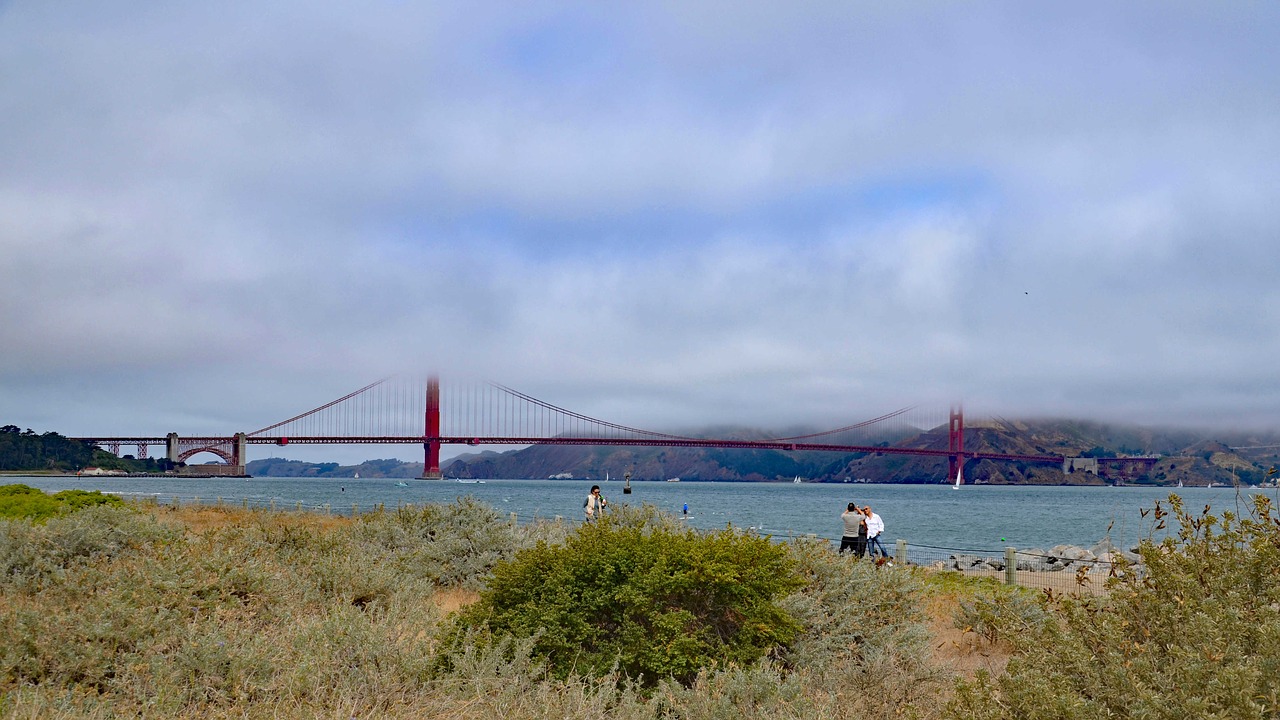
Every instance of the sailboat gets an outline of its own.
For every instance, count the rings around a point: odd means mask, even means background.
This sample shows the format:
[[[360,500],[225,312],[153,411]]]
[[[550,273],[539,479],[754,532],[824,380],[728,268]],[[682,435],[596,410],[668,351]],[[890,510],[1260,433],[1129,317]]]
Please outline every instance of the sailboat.
[[[800,477],[801,476],[796,476],[793,481],[794,484],[800,484],[802,481]]]
[[[963,481],[962,471],[962,467],[958,467],[956,477],[952,486],[952,490],[959,490],[961,485]]]

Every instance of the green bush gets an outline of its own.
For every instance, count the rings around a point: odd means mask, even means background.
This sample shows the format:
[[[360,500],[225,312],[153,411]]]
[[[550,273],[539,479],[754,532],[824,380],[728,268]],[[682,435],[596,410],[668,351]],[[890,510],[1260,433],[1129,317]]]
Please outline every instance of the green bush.
[[[795,638],[801,625],[777,604],[778,599],[801,585],[785,548],[762,538],[744,535],[729,529],[713,534],[697,534],[649,510],[621,510],[582,528],[561,546],[542,542],[497,565],[480,601],[460,613],[456,637],[535,637],[534,650],[546,658],[553,673],[561,678],[576,674],[602,676],[616,670],[649,686],[668,676],[687,684],[695,679],[700,669],[731,664],[747,665]]]
[[[1280,528],[1268,498],[1257,494],[1246,517],[1185,512],[1180,497],[1170,496],[1168,511],[1158,504],[1153,515],[1159,529],[1172,520],[1180,523],[1177,535],[1158,542],[1146,541],[1140,547],[1141,567],[1121,563],[1108,583],[1108,597],[1050,596],[1048,621],[1026,626],[1024,632],[1008,636],[1017,648],[1005,674],[997,678],[981,673],[973,682],[961,682],[946,715],[952,718],[1231,718],[1235,720],[1275,718],[1280,710]]]
[[[0,485],[0,518],[25,518],[40,521],[59,515],[101,505],[123,506],[124,502],[121,498],[96,491],[68,490],[59,492],[51,496],[40,490],[23,484]]]
[[[58,514],[60,508],[58,502],[41,490],[22,484],[0,485],[0,518],[27,518],[35,520],[44,520]]]
[[[57,502],[64,512],[75,512],[86,508],[106,505],[122,507],[126,504],[119,496],[104,494],[99,491],[88,491],[76,489],[59,491],[52,496],[55,502]]]

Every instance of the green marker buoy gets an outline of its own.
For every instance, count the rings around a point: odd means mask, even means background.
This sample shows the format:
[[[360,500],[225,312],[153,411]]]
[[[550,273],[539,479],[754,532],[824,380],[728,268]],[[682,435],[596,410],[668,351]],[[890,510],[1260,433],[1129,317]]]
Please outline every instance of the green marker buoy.
[[[1003,542],[1006,541],[1006,538],[1002,537],[999,539]]]

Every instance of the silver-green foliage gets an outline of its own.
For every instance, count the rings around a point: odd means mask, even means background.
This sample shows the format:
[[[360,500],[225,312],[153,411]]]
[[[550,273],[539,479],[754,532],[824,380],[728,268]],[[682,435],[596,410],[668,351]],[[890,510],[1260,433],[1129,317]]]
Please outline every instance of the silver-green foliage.
[[[35,589],[75,568],[85,564],[117,556],[138,547],[169,543],[178,536],[176,530],[130,508],[111,505],[97,505],[70,514],[54,517],[42,524],[23,519],[0,519],[0,584]]]
[[[439,586],[453,586],[478,589],[497,561],[510,557],[519,547],[524,546],[532,529],[518,528],[490,507],[467,496],[449,504],[406,505],[394,510],[362,516],[351,531],[351,539],[368,549],[370,556],[392,562],[398,577],[428,579]]]
[[[945,678],[930,661],[931,645],[920,600],[923,590],[906,569],[883,567],[832,552],[826,543],[800,542],[788,546],[806,583],[783,604],[806,628],[781,658],[793,675],[801,675],[811,694],[818,689],[828,701],[818,704],[820,717],[841,717],[848,711],[842,698],[857,697],[855,717],[864,718],[927,716]]]
[[[1188,512],[1179,497],[1171,496],[1167,506],[1157,505],[1153,515],[1157,523],[1178,522],[1177,534],[1159,542],[1145,541],[1139,551],[1145,570],[1121,563],[1109,584],[1106,598],[1062,596],[1049,599],[1050,619],[1009,638],[1018,649],[1005,674],[997,678],[982,674],[974,682],[962,682],[947,715],[953,718],[1204,718],[1245,720],[1277,717],[1280,712],[1280,524],[1267,497],[1253,496],[1253,507],[1245,515]]]
[[[953,611],[953,625],[962,631],[974,633],[989,643],[994,643],[1019,636],[1029,628],[1037,627],[1047,619],[1042,596],[1034,594],[1031,590],[1017,586],[999,585],[993,584],[971,598],[959,600]]]

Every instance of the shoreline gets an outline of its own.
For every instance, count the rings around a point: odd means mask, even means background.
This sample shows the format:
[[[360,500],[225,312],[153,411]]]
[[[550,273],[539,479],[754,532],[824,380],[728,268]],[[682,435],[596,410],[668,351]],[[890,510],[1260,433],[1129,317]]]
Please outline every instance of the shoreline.
[[[0,478],[13,477],[55,478],[145,478],[200,479],[218,478],[331,481],[362,480],[385,480],[454,481],[458,478],[425,478],[406,476],[366,476],[358,477],[343,475],[309,476],[304,475],[286,476],[216,473],[212,474],[194,473],[117,473],[89,474],[41,470],[0,470]],[[1183,486],[1158,484],[1060,483],[997,483],[983,482],[963,485],[961,491],[979,487],[1004,488],[1011,487],[1034,488],[1111,488],[1137,490],[1178,490],[1187,489],[1254,490],[1276,489],[1277,485],[1204,485],[1196,484]],[[785,480],[763,480],[757,481],[689,478],[680,480],[684,484],[775,485],[850,486],[854,488],[879,487],[925,487],[930,486],[951,487],[948,482],[887,482],[873,481],[857,483],[815,481],[799,483]],[[586,478],[483,478],[487,480],[507,480],[519,482],[567,482],[616,484],[616,480],[603,481]],[[663,479],[633,479],[630,483],[661,484],[671,482]]]

